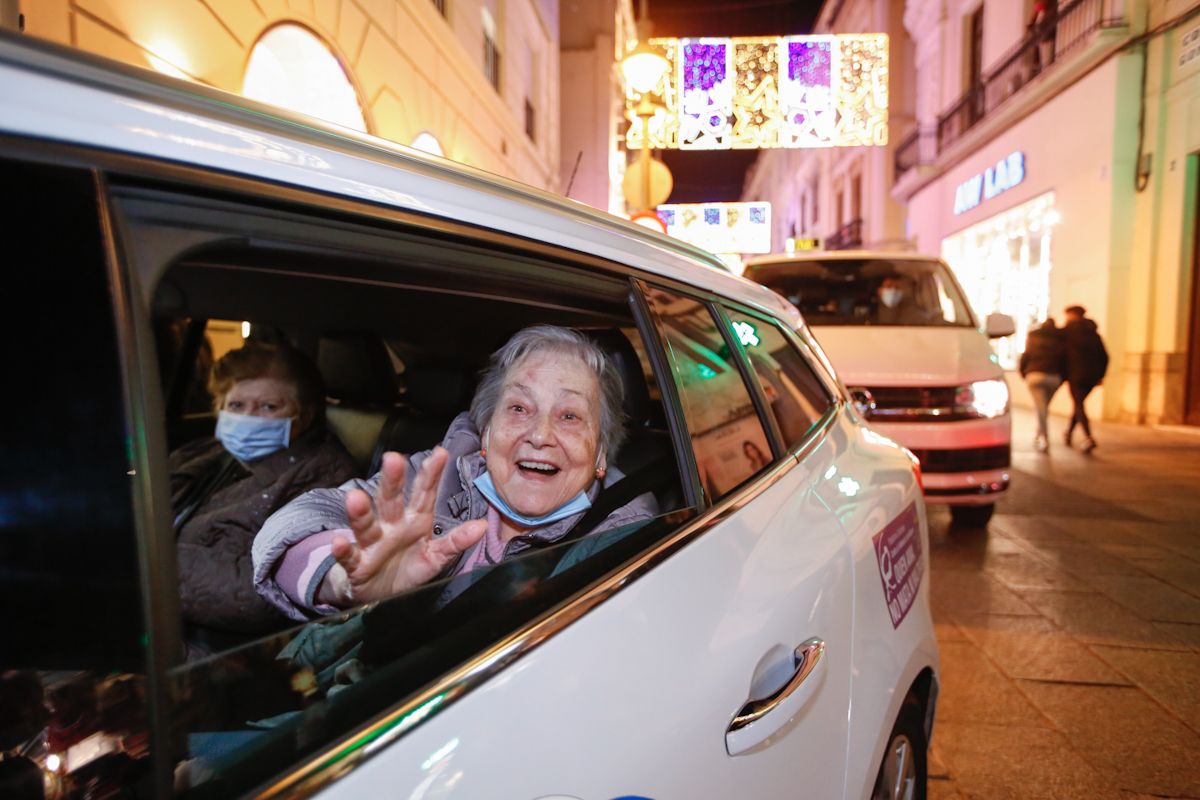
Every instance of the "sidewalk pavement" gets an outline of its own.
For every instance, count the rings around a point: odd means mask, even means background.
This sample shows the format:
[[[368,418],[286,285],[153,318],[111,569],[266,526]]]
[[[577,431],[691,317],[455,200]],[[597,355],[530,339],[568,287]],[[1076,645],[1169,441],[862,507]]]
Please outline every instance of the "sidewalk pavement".
[[[1095,424],[1096,451],[1086,455],[1063,445],[1064,418],[1052,418],[1049,454],[1033,451],[1033,413],[1018,409],[1014,417],[1012,487],[986,531],[953,529],[945,507],[930,506],[933,611],[942,655],[942,687],[930,761],[929,798],[1143,800],[1151,798],[1200,798],[1200,431]]]

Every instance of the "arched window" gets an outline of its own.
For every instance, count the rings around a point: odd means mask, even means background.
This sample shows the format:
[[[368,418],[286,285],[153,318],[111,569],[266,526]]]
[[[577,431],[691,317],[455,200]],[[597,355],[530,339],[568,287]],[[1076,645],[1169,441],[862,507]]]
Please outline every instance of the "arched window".
[[[281,24],[270,29],[259,39],[252,50],[243,81],[242,93],[247,97],[269,103],[365,132],[367,127],[357,93],[340,62],[326,44],[306,28],[295,24]]]
[[[444,156],[444,152],[438,139],[433,134],[426,131],[422,131],[413,140],[411,144],[412,147],[421,151],[438,156]]]

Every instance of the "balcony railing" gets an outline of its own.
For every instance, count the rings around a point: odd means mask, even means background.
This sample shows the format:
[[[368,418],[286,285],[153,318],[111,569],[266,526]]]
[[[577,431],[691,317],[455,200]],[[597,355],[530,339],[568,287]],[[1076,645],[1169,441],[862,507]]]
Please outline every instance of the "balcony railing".
[[[854,248],[862,245],[862,218],[857,218],[842,226],[834,233],[827,237],[824,246],[826,250],[841,250]]]
[[[1034,29],[999,61],[998,65],[984,76],[982,81],[969,87],[959,99],[939,118],[937,128],[937,150],[941,152],[1035,77],[1048,69],[1072,50],[1086,41],[1096,30],[1125,24],[1123,0],[1068,0],[1059,9],[1056,21]]]
[[[916,127],[897,145],[894,151],[894,170],[893,181],[898,181],[902,175],[918,165],[931,163],[936,156],[936,147],[937,129]]]

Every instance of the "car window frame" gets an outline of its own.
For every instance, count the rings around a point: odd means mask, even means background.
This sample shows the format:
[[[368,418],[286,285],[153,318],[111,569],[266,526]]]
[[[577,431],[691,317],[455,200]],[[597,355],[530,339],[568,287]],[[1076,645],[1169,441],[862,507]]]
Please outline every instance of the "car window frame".
[[[322,219],[326,213],[375,224],[411,226],[422,235],[495,239],[544,263],[558,262],[636,283],[643,279],[696,297],[706,305],[716,301],[715,294],[626,263],[439,218],[289,187],[278,187],[258,179],[212,173],[184,165],[158,163],[145,157],[0,136],[19,158],[79,166],[94,171],[99,187],[97,201],[105,220],[105,239],[122,351],[123,377],[127,415],[131,430],[137,430],[136,419],[162,419],[161,379],[155,357],[141,264],[132,263],[113,209],[113,192],[131,185],[167,186],[172,192],[227,199],[235,186],[247,192],[237,200],[276,209],[281,204]],[[152,544],[164,539],[146,529],[170,530],[170,504],[164,482],[151,477],[166,474],[166,443],[161,426],[148,426],[131,444],[131,457],[139,494],[136,536],[141,549],[140,579],[145,600],[149,643],[157,660],[148,665],[156,787],[168,797],[171,792],[171,764],[156,754],[171,752],[163,741],[163,707],[169,703],[161,680],[179,647],[169,632],[178,630],[177,582],[173,546],[167,554]],[[595,586],[584,588],[551,616],[558,617],[547,635],[543,620],[533,619],[509,638],[542,639],[568,626],[592,608],[725,519],[730,512],[775,483],[793,466],[785,460],[776,462],[712,506],[704,504],[693,484],[698,480],[688,436],[680,468],[685,498],[697,515]],[[677,450],[687,429],[672,380],[664,381],[663,404]],[[641,298],[630,307],[660,380],[664,374],[660,338],[649,335]],[[329,742],[322,754],[336,752],[340,742]],[[298,764],[280,776],[290,776],[305,765]]]

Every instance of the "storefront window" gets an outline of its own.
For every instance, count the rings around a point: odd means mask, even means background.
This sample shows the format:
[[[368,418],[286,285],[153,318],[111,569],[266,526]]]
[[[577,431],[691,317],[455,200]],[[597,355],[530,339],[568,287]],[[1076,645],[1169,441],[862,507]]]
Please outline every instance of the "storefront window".
[[[272,28],[254,45],[244,76],[242,93],[247,97],[269,103],[365,132],[367,127],[357,93],[338,59],[325,43],[304,27],[293,24],[282,24]]]
[[[1053,193],[1047,193],[946,238],[942,243],[942,256],[954,271],[977,314],[983,319],[993,311],[1011,315],[1016,323],[1016,335],[993,340],[1002,365],[1007,369],[1015,369],[1029,329],[1049,315],[1049,294],[1053,230],[1059,219]]]

